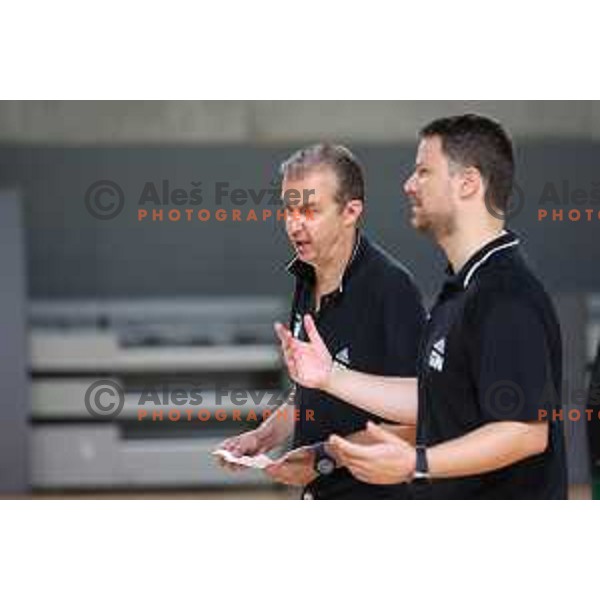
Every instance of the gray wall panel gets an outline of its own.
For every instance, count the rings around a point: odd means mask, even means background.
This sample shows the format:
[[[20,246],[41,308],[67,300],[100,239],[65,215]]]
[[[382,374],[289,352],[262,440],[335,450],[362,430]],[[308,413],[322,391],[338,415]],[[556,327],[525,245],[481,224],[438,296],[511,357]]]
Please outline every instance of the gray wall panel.
[[[0,322],[1,326],[0,343],[0,493],[17,494],[27,491],[29,484],[29,450],[28,446],[29,424],[29,406],[25,340],[26,322],[26,311],[24,253],[21,207],[17,193],[0,190]]]

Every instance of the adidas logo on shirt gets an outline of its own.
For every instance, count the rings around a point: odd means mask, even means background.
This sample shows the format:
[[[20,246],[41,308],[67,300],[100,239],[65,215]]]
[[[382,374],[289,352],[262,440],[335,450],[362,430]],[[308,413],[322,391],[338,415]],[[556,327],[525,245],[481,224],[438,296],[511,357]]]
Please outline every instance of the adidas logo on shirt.
[[[436,342],[433,346],[433,347],[436,351],[438,353],[443,356],[445,352],[445,338],[442,338]]]
[[[349,349],[348,347],[344,347],[335,355],[334,360],[336,362],[340,365],[347,367],[350,365]]]
[[[432,350],[430,354],[428,363],[430,367],[440,372],[443,370],[445,351],[445,338],[441,338],[433,344]]]

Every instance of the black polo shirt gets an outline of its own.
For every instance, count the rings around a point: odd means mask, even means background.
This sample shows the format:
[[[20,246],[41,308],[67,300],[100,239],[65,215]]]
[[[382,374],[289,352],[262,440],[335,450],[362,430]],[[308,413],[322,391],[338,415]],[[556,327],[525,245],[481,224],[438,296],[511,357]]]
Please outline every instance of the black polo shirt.
[[[561,341],[559,325],[549,296],[525,263],[518,249],[519,239],[508,231],[477,251],[456,275],[451,269],[426,326],[419,354],[419,398],[417,442],[428,447],[462,436],[486,424],[498,421],[536,421],[544,415],[539,410],[547,410],[549,416],[560,407],[559,393],[561,389]],[[551,421],[548,447],[544,453],[486,474],[414,484],[411,488],[418,497],[450,498],[566,498],[566,473],[562,423],[556,419]]]
[[[355,370],[385,376],[415,377],[418,346],[425,320],[425,313],[418,290],[407,270],[377,246],[368,240],[364,233],[358,232],[352,255],[338,289],[322,298],[319,312],[315,313],[314,268],[296,258],[288,265],[288,270],[297,277],[290,322],[291,331],[297,337],[306,341],[302,317],[306,314],[313,315],[320,334],[335,360]],[[294,448],[326,440],[333,433],[344,436],[365,428],[367,421],[382,422],[381,418],[318,390],[297,386],[296,399],[300,420],[295,423]],[[407,485],[377,486],[362,483],[353,478],[348,470],[340,468],[330,475],[318,477],[308,488],[315,498],[403,498],[408,496]],[[314,420],[307,419],[307,410],[313,410]]]

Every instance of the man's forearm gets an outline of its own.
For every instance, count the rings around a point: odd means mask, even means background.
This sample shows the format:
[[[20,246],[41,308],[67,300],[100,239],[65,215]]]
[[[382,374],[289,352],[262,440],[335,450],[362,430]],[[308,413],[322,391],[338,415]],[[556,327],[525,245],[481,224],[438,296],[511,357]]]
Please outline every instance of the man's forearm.
[[[430,476],[434,478],[451,478],[482,474],[513,464],[530,456],[544,452],[548,438],[548,424],[544,422],[537,423],[513,422],[508,421],[488,424],[458,438],[444,442],[427,449],[427,457]]]
[[[378,425],[383,429],[392,433],[410,444],[410,445],[415,446],[416,434],[416,427],[413,425],[396,425],[381,423]],[[349,435],[346,439],[351,442],[366,445],[374,444],[378,442],[368,431],[367,429],[363,429]]]
[[[293,434],[294,428],[294,409],[293,396],[296,392],[292,391],[287,401],[276,409],[274,413],[257,428],[256,433],[260,441],[260,444],[264,451],[268,451],[282,444]]]
[[[357,407],[389,420],[403,424],[412,425],[416,424],[418,401],[418,386],[416,378],[386,377],[367,374],[341,367],[334,363],[328,380],[324,387],[323,391],[341,399]]]

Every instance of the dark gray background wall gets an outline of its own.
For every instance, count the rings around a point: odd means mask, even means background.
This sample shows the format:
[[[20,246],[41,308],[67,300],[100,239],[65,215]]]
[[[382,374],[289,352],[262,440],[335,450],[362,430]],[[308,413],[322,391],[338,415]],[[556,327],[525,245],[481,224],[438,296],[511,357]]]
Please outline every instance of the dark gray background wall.
[[[288,294],[291,284],[281,266],[290,254],[282,224],[272,218],[264,222],[199,222],[138,222],[137,211],[145,182],[154,182],[159,190],[164,178],[172,188],[192,189],[192,182],[202,181],[202,206],[214,212],[218,208],[214,193],[216,181],[228,182],[230,188],[272,189],[279,162],[300,145],[141,146],[55,147],[22,144],[0,146],[0,186],[15,185],[21,189],[25,212],[30,297],[179,296],[183,295]],[[525,237],[525,250],[551,291],[600,291],[600,244],[598,240],[600,201],[600,142],[565,139],[537,139],[518,143],[518,181],[525,204],[509,225]],[[401,185],[414,161],[415,144],[411,143],[351,145],[366,167],[368,190],[366,229],[388,250],[410,267],[426,295],[434,293],[443,275],[444,258],[428,241],[411,230]],[[117,182],[124,191],[125,205],[120,215],[109,221],[95,220],[86,210],[84,199],[88,186],[102,178]],[[552,185],[562,200],[565,181],[571,195],[575,189],[589,201],[584,205],[538,204],[546,185]],[[595,208],[595,218],[590,222],[569,222],[565,213],[571,208]],[[565,209],[564,222],[537,221],[539,207]],[[240,208],[245,214],[254,206],[250,203],[238,208],[226,198],[221,207],[227,209]],[[268,195],[258,209],[271,208]]]
[[[27,380],[26,318],[24,248],[21,205],[15,191],[0,190],[0,272],[2,276],[2,284],[0,288],[0,309],[2,316],[2,332],[0,342],[0,494],[21,494],[30,488],[28,435],[29,431],[29,402]]]

